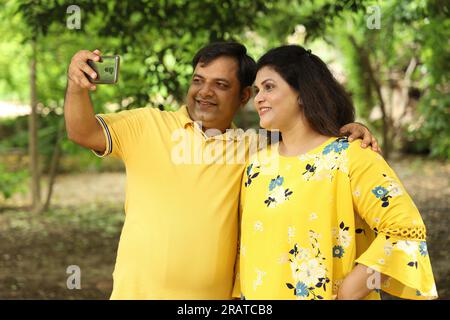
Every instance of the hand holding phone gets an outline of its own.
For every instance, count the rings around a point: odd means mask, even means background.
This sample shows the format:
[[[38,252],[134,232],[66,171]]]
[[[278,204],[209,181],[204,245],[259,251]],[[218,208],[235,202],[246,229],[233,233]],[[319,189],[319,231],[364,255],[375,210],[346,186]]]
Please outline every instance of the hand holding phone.
[[[90,82],[96,84],[113,84],[117,83],[118,79],[118,75],[120,62],[120,58],[117,54],[113,56],[102,56],[96,61],[91,60],[87,60],[87,64],[92,68],[97,75],[95,78],[91,78],[88,73],[87,76]]]
[[[101,56],[101,52],[98,50],[91,51],[85,50],[79,50],[72,58],[68,70],[68,91],[76,92],[88,89],[89,90],[96,90],[96,84],[112,84],[116,83],[118,79],[119,65],[120,60],[119,56]]]

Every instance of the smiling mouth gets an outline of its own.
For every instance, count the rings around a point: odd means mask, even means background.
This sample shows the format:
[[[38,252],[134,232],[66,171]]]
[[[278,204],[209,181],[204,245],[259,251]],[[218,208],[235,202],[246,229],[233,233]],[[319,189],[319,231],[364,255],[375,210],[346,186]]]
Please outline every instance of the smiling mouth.
[[[206,108],[213,107],[217,106],[217,104],[209,101],[199,100],[195,99],[197,100],[195,100],[198,105],[202,108]]]
[[[258,114],[261,116],[263,115],[272,109],[273,108],[267,107],[263,107],[258,110]]]

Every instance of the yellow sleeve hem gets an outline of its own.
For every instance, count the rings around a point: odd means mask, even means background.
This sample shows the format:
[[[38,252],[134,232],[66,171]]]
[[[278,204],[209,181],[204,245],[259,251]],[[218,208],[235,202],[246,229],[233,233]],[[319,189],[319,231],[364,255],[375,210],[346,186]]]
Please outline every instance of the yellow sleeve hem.
[[[370,246],[356,261],[374,270],[390,277],[388,281],[381,285],[381,289],[390,294],[404,299],[423,300],[435,299],[438,297],[425,241],[405,240],[399,238],[387,236],[380,232],[376,238]]]

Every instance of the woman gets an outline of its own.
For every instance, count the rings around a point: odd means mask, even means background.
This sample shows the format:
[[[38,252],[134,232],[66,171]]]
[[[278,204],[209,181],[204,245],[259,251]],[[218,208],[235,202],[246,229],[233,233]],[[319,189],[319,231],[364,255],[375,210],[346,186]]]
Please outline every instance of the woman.
[[[290,45],[272,49],[258,61],[254,104],[260,116],[260,125],[267,130],[279,130],[281,137],[279,142],[257,153],[248,163],[242,184],[241,201],[240,288],[242,297],[248,299],[379,299],[380,289],[397,296],[409,299],[436,299],[437,294],[425,240],[425,227],[418,210],[393,171],[382,157],[371,150],[360,148],[361,140],[350,142],[346,137],[339,137],[339,127],[354,120],[354,109],[350,99],[320,58],[301,47]]]

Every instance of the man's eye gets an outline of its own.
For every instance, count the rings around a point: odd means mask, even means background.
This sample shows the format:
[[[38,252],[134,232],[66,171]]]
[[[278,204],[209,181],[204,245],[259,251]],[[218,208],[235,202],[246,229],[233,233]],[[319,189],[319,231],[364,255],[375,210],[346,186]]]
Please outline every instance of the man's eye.
[[[229,86],[225,83],[220,83],[219,81],[218,86],[221,88],[226,88]]]
[[[196,84],[200,83],[201,80],[197,78],[195,78],[191,81]]]

